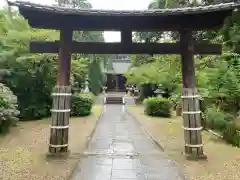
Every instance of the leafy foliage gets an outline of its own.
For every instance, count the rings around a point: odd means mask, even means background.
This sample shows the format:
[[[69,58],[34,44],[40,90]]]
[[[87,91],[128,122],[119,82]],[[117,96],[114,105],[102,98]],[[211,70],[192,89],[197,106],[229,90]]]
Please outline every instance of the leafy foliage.
[[[25,20],[20,16],[18,12],[13,11],[10,13],[5,10],[0,10],[0,68],[0,81],[8,86],[18,98],[18,102],[20,113],[20,119],[23,120],[38,119],[50,115],[50,109],[52,105],[52,100],[51,93],[56,81],[58,66],[58,59],[57,55],[43,54],[29,54],[29,40],[46,40],[53,41],[59,39],[59,32],[48,30],[38,30],[30,28]],[[82,55],[72,55],[71,84],[74,89],[80,89],[84,84],[86,75],[88,74],[89,62],[89,58]]]
[[[198,85],[201,91],[200,91],[205,98],[212,99],[212,103],[216,103],[218,107],[224,111],[230,112],[236,116],[240,108],[240,98],[239,96],[240,78],[239,70],[240,66],[240,57],[238,54],[228,53],[222,56],[218,57],[211,57],[213,64],[207,67],[205,67],[198,72]]]
[[[131,58],[131,63],[133,67],[137,67],[143,65],[143,64],[147,64],[153,62],[154,62],[154,60],[151,56],[147,55],[132,55]]]
[[[207,108],[206,112],[205,113],[206,127],[208,127],[208,128],[217,130],[222,131],[226,128],[227,124],[227,119],[226,115],[227,116],[224,112],[220,111],[217,107],[214,106],[212,107]]]
[[[14,124],[14,122],[18,120],[19,111],[17,109],[17,98],[12,92],[9,88],[0,83],[0,133],[4,133],[8,131],[9,127]]]
[[[79,7],[88,9],[92,7],[92,5],[88,2],[86,1],[88,0],[56,0],[57,4],[60,6],[72,7],[76,8],[74,7]]]
[[[143,103],[144,103],[145,108],[145,112],[147,115],[161,117],[170,117],[171,115],[171,104],[170,100],[169,100],[165,98],[155,98],[151,97],[146,99],[145,99]]]
[[[89,79],[90,83],[89,86],[90,90],[94,95],[98,95],[101,91],[101,87],[103,86],[103,75],[100,63],[99,63],[101,60],[101,58],[94,56],[91,58],[91,62],[89,66]]]
[[[44,55],[34,55],[28,54],[28,44],[31,39],[56,39],[58,33],[51,31],[39,31],[31,29],[23,18],[19,16],[19,14],[15,12],[12,12],[14,18],[12,18],[7,14],[0,14],[3,26],[0,29],[0,62],[2,82],[4,83],[17,95],[20,113],[20,119],[26,119],[37,118],[48,115],[50,107],[51,101],[50,93],[53,86],[55,80],[56,68],[56,56]]]
[[[236,125],[234,122],[230,122],[228,123],[227,124],[227,125],[223,132],[223,138],[228,142],[236,146],[240,147],[240,137],[238,133],[237,134],[237,129],[239,132],[239,127],[237,126]]]
[[[130,84],[136,84],[140,86],[140,85],[147,84],[154,84],[158,85],[161,84],[166,89],[170,92],[174,92],[177,89],[180,82],[181,81],[180,77],[180,65],[179,61],[178,56],[174,56],[166,55],[164,56],[154,56],[153,59],[154,62],[140,65],[140,66],[131,69],[129,72],[125,73],[125,75],[127,78],[127,83]]]
[[[240,12],[238,11],[236,12],[234,12],[233,15],[228,18],[223,29],[222,28],[222,33],[224,40],[226,43],[233,51],[234,52],[239,54],[240,52],[240,25],[239,27],[240,21]]]
[[[86,116],[90,114],[91,112],[92,107],[93,103],[94,95],[90,93],[75,93],[74,95],[73,93],[71,104],[71,115],[76,116]]]

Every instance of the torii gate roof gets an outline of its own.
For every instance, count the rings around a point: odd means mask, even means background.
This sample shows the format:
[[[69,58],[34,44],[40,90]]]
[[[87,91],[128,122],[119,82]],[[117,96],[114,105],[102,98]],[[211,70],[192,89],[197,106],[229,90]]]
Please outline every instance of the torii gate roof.
[[[128,29],[134,31],[161,30],[168,31],[172,31],[184,29],[200,30],[207,29],[216,29],[222,26],[225,18],[231,14],[233,10],[240,7],[240,4],[234,3],[228,3],[206,6],[205,6],[171,9],[138,10],[128,11],[104,10],[70,8],[54,6],[48,6],[27,2],[18,1],[14,2],[7,2],[12,6],[17,6],[20,12],[28,21],[31,27],[35,28],[54,29],[59,29],[68,28],[74,30],[117,30]]]

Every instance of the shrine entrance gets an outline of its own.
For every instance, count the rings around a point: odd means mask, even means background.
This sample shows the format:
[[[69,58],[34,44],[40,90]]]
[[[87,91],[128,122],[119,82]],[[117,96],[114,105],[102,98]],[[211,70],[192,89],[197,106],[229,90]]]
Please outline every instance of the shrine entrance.
[[[18,2],[9,2],[9,5],[18,7],[21,14],[27,19],[30,26],[34,28],[51,29],[60,30],[60,41],[49,42],[39,41],[34,41],[30,42],[30,51],[33,53],[59,53],[59,73],[57,79],[57,84],[54,90],[53,96],[52,121],[49,148],[49,153],[62,153],[68,151],[68,133],[69,127],[70,105],[71,88],[69,84],[71,57],[71,53],[94,54],[180,54],[182,67],[182,91],[183,127],[185,142],[185,152],[186,156],[200,158],[205,157],[203,150],[203,144],[201,134],[202,125],[201,124],[201,117],[199,105],[199,97],[196,86],[194,59],[194,55],[199,54],[204,55],[221,54],[222,48],[220,44],[208,44],[205,42],[195,42],[193,39],[193,31],[210,30],[215,30],[222,27],[227,16],[231,15],[234,9],[240,7],[240,4],[229,3],[223,4],[199,7],[176,9],[162,9],[138,11],[120,11],[75,9],[49,6],[17,1]],[[92,31],[103,31],[112,30],[121,31],[121,43],[78,42],[72,41],[73,30]],[[132,31],[178,31],[180,35],[180,42],[174,43],[132,43]]]
[[[107,92],[125,92],[126,90],[125,83],[126,85],[126,79],[124,75],[122,74],[107,74],[107,81],[106,86],[107,88]]]

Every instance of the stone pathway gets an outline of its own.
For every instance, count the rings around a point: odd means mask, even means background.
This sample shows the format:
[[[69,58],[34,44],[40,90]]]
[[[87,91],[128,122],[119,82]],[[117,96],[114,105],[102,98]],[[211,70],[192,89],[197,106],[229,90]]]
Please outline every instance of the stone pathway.
[[[129,113],[124,110],[124,106],[118,105],[107,105],[102,116],[99,121],[93,136],[85,153],[85,157],[78,163],[76,168],[72,175],[71,180],[185,180],[184,176],[179,171],[175,163],[167,159],[166,155],[162,151],[143,131],[138,123]]]

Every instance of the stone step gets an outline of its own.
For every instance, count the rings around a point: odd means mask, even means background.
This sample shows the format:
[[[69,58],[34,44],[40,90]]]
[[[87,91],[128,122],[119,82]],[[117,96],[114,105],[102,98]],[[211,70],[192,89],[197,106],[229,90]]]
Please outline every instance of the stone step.
[[[105,103],[108,104],[123,104],[123,98],[121,97],[113,97],[109,96],[111,97],[106,97],[106,99]]]
[[[117,89],[119,90],[113,89],[108,89],[107,92],[126,92],[126,89]]]

